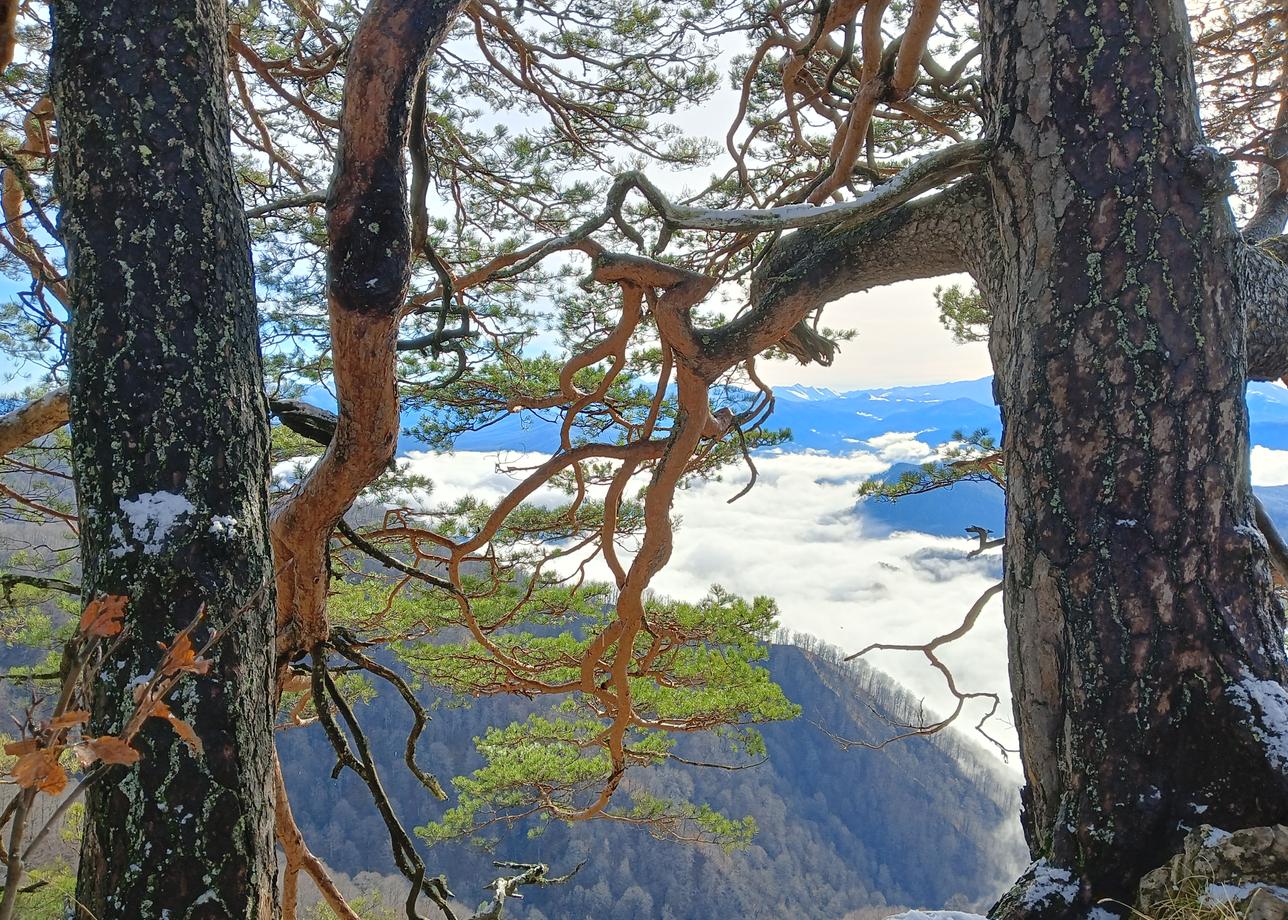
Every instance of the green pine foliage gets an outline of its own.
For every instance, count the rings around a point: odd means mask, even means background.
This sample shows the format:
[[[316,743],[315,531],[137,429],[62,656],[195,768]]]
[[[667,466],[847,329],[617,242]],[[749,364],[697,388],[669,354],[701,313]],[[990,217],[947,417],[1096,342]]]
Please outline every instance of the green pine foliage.
[[[550,576],[536,581],[515,580],[497,585],[482,577],[467,584],[476,621],[494,647],[536,671],[519,683],[501,657],[491,653],[465,630],[456,601],[442,591],[407,588],[391,601],[382,627],[424,638],[394,643],[392,650],[407,674],[419,684],[458,696],[477,697],[517,692],[556,698],[550,709],[502,727],[491,727],[474,742],[485,764],[468,775],[455,778],[456,804],[440,819],[417,828],[427,842],[483,836],[488,828],[540,813],[556,819],[575,819],[607,789],[620,783],[602,740],[612,724],[593,694],[581,691],[579,662],[615,619],[611,587],[589,583],[572,589]],[[629,680],[635,721],[627,737],[628,771],[670,761],[679,733],[720,730],[723,756],[743,762],[760,757],[764,746],[753,726],[795,717],[799,712],[764,670],[765,643],[777,627],[777,608],[769,598],[743,599],[717,587],[696,604],[655,597],[646,606],[649,630],[637,636],[632,660],[638,663],[638,675]],[[655,835],[734,846],[746,845],[755,826],[743,816],[725,816],[701,803],[651,796],[627,781],[625,795],[616,797],[597,817],[643,826]],[[338,621],[360,626],[384,587],[347,583],[336,592],[331,608]]]
[[[962,344],[987,340],[991,315],[978,290],[973,287],[964,290],[960,285],[954,284],[947,287],[937,286],[933,295],[940,312],[940,322],[953,336],[956,342]]]
[[[871,478],[860,485],[857,495],[884,501],[895,501],[902,497],[924,493],[950,487],[959,482],[968,481],[990,482],[1001,488],[1004,483],[1004,467],[996,440],[989,433],[987,429],[979,429],[969,433],[956,431],[935,460],[921,464],[918,469],[905,471],[897,479]]]

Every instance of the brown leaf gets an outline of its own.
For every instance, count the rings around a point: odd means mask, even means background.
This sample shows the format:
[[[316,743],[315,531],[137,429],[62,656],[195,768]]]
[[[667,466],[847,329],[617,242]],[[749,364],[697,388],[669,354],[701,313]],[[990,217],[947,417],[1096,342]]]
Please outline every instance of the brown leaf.
[[[211,666],[211,661],[197,657],[189,636],[185,633],[178,636],[173,644],[166,651],[160,666],[161,673],[168,676],[184,671],[196,674],[206,674]]]
[[[190,723],[171,715],[169,720],[175,731],[182,741],[187,744],[194,754],[203,754],[203,744]]]
[[[175,716],[165,703],[158,701],[153,706],[150,712],[150,717],[163,718],[169,722],[180,739],[196,754],[202,753],[204,749],[201,741],[196,734],[191,724]]]
[[[53,719],[50,724],[51,729],[56,730],[69,728],[86,723],[90,717],[90,712],[83,710],[69,710],[58,716]]]
[[[16,741],[5,744],[4,749],[4,753],[10,755],[22,755],[36,750],[38,745],[37,740],[33,738]]]
[[[89,739],[85,743],[95,758],[107,764],[133,765],[140,759],[141,755],[139,751],[117,736],[103,736]]]
[[[102,595],[90,601],[83,611],[79,627],[81,632],[87,636],[110,637],[121,633],[128,597],[116,595]]]
[[[311,690],[312,682],[308,676],[297,674],[289,674],[283,681],[280,686],[281,692],[301,692]]]
[[[58,752],[54,749],[37,749],[21,756],[10,772],[19,786],[25,789],[33,789],[53,795],[60,793],[67,785],[67,774],[58,761]]]

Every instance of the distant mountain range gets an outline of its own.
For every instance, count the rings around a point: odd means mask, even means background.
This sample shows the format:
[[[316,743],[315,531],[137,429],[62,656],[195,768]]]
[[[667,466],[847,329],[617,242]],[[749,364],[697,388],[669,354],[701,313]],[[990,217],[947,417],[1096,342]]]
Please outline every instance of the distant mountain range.
[[[424,851],[430,873],[445,872],[458,897],[472,907],[480,899],[479,886],[493,878],[492,858],[543,861],[561,873],[586,860],[573,884],[526,892],[514,920],[696,920],[735,916],[745,920],[860,920],[888,915],[895,907],[983,909],[1016,875],[1026,859],[1018,827],[1018,775],[1005,770],[992,755],[953,732],[901,741],[879,750],[841,749],[822,729],[873,745],[898,731],[891,725],[925,719],[916,700],[878,670],[841,660],[839,653],[806,636],[772,645],[768,667],[789,698],[803,707],[802,718],[763,727],[768,762],[740,771],[670,765],[641,771],[636,779],[659,793],[707,803],[733,817],[754,816],[759,830],[749,849],[727,853],[713,847],[653,841],[643,829],[600,821],[550,825],[540,837],[529,839],[530,820],[504,830],[491,854],[464,843],[439,845]],[[348,873],[393,873],[385,830],[362,784],[347,772],[336,782],[328,777],[335,758],[321,731],[305,730],[280,734],[279,748],[295,814],[313,850],[331,866]],[[443,810],[400,763],[410,721],[400,699],[384,692],[356,711],[383,770],[382,781],[408,827],[430,821]],[[468,772],[481,763],[470,741],[490,726],[524,718],[535,705],[513,697],[478,701],[468,708],[439,706],[425,736],[420,762],[443,778]],[[681,750],[692,759],[717,758],[709,744],[692,737]]]
[[[941,536],[964,536],[966,527],[981,526],[999,536],[1005,529],[1004,495],[999,487],[989,482],[977,481],[964,481],[929,493],[905,496],[896,501],[867,496],[856,502],[854,509],[863,519],[865,536],[881,537],[896,531],[914,531]],[[898,463],[876,478],[895,483],[904,473],[919,469],[915,464]]]
[[[766,424],[773,428],[790,428],[793,437],[787,449],[843,453],[865,448],[865,442],[891,432],[915,433],[922,442],[935,446],[951,439],[954,432],[985,429],[1000,437],[1000,419],[993,397],[991,376],[980,379],[914,387],[894,387],[840,392],[827,388],[794,385],[775,387],[776,409]],[[456,444],[457,451],[551,451],[559,444],[559,421],[527,412],[511,413],[486,429],[461,435]],[[1288,449],[1288,388],[1276,384],[1253,382],[1247,388],[1252,444],[1277,449]],[[412,432],[422,413],[404,411],[400,452],[426,447]],[[322,388],[313,388],[305,399],[325,408],[335,409],[334,398]],[[752,394],[732,389],[715,395],[715,404],[747,402]]]
[[[855,503],[854,510],[864,521],[866,535],[879,537],[898,531],[914,531],[940,536],[964,536],[966,527],[981,526],[999,536],[1005,530],[1005,512],[1003,491],[990,483],[969,481],[924,494],[907,496],[895,501],[866,497]],[[1281,533],[1288,533],[1288,486],[1258,486],[1253,490],[1261,499],[1269,515]],[[877,478],[893,482],[904,472],[918,468],[911,464],[897,464]]]
[[[787,451],[817,451],[838,455],[879,449],[871,441],[894,432],[909,434],[932,448],[951,440],[955,433],[985,430],[1000,440],[1000,415],[993,400],[992,377],[975,380],[840,392],[826,387],[782,386],[775,388],[776,407],[766,426],[791,429],[791,440],[779,449]],[[1002,492],[986,483],[963,483],[950,489],[906,498],[895,503],[866,499],[854,506],[875,536],[903,529],[959,537],[966,526],[979,525],[1000,533],[1004,523]],[[527,412],[511,414],[483,430],[465,433],[456,442],[457,451],[553,451],[559,444],[559,422]],[[1288,451],[1288,387],[1254,381],[1247,390],[1252,445]],[[1281,529],[1288,530],[1288,486],[1260,487],[1256,491]],[[400,452],[426,448],[413,432],[421,413],[404,412]],[[752,394],[732,389],[715,394],[714,404],[745,404]],[[317,387],[305,398],[319,405],[334,409],[334,398]],[[913,466],[897,463],[884,477],[895,478]]]
[[[793,436],[786,449],[843,453],[862,448],[864,441],[894,431],[920,433],[921,439],[934,446],[950,439],[954,431],[986,428],[998,433],[1001,425],[991,394],[991,377],[979,380],[920,387],[900,387],[840,393],[826,388],[795,386],[775,388],[776,408],[765,426],[776,429],[789,428]],[[456,442],[457,451],[553,451],[559,444],[559,422],[527,411],[508,415],[487,428],[462,435]],[[404,434],[399,443],[400,452],[426,447],[413,433],[421,413],[403,413]],[[714,405],[747,405],[754,394],[730,388],[713,394]],[[316,391],[307,398],[325,407],[334,409],[334,401],[325,391]],[[1283,419],[1288,423],[1288,400]]]
[[[865,441],[890,432],[917,432],[919,440],[934,446],[949,440],[955,431],[989,430],[996,438],[1001,436],[1000,416],[993,399],[991,376],[974,380],[914,387],[899,387],[853,391],[841,393],[825,388],[794,386],[776,388],[777,406],[767,425],[792,428],[794,447],[839,452],[854,449]],[[1252,382],[1247,389],[1252,444],[1275,449],[1288,449],[1288,388],[1277,384]]]
[[[829,405],[829,410],[808,417],[835,419],[839,406],[859,404],[875,415],[883,403],[896,407],[883,417],[883,423],[900,423],[887,431],[918,432],[917,439],[934,446],[950,438],[953,431],[985,428],[1000,439],[1000,420],[991,401],[991,378],[923,387],[831,394],[827,391],[795,387],[777,391],[791,414],[801,407]],[[1004,530],[1004,501],[1002,491],[988,482],[962,482],[950,488],[903,498],[896,502],[866,498],[855,504],[855,512],[863,517],[867,533],[877,536],[899,530],[923,532],[943,536],[962,536],[966,526],[981,526],[999,534]],[[1247,388],[1251,444],[1274,449],[1288,449],[1288,387],[1254,381]],[[1288,530],[1288,486],[1260,486],[1255,491],[1280,530]],[[878,478],[894,482],[905,472],[917,469],[913,464],[897,463]],[[801,446],[827,441],[826,433],[837,431],[816,424]],[[963,422],[951,422],[952,413],[962,409]],[[855,434],[841,442],[861,441]],[[985,411],[993,412],[991,420],[985,417]]]

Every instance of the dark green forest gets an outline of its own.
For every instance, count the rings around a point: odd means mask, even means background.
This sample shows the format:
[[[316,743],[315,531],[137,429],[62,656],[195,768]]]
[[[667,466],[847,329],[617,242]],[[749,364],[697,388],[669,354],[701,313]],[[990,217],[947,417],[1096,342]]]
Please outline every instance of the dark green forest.
[[[863,907],[980,909],[1024,860],[1018,824],[1018,776],[1000,765],[994,755],[952,733],[903,740],[878,750],[840,748],[822,729],[873,745],[897,733],[892,724],[925,720],[918,702],[879,671],[860,663],[844,663],[836,650],[798,634],[771,646],[768,670],[804,714],[790,722],[763,727],[768,761],[736,772],[664,765],[644,779],[656,794],[707,803],[731,817],[753,816],[757,832],[749,848],[734,851],[652,839],[642,830],[605,824],[523,823],[493,836],[488,853],[461,841],[436,844],[426,862],[452,879],[486,878],[492,858],[546,861],[560,874],[585,861],[573,882],[529,893],[517,916],[528,918],[697,920],[717,916],[772,920],[790,915],[815,920],[838,920]],[[295,816],[321,858],[346,874],[394,872],[383,842],[384,826],[354,776],[329,780],[334,754],[319,730],[288,730],[278,739]],[[522,719],[533,707],[511,699],[458,704],[440,696],[422,760],[442,776],[465,774],[481,763],[466,741],[492,726]],[[357,710],[381,763],[397,764],[410,722],[401,702],[380,694]],[[407,823],[424,824],[442,810],[406,770],[390,769],[384,780]],[[716,752],[712,744],[691,743],[680,752],[696,761]]]

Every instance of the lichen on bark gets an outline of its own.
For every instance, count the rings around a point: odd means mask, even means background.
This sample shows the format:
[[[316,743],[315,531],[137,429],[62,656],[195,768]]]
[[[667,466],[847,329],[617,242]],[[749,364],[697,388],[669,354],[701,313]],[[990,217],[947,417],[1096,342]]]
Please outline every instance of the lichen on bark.
[[[144,755],[138,766],[91,787],[77,895],[89,917],[272,917],[274,880],[271,705],[273,590],[266,524],[268,430],[247,229],[233,174],[225,85],[226,4],[213,0],[164,4],[61,0],[53,5],[52,89],[59,121],[58,190],[72,304],[70,403],[74,468],[81,521],[84,596],[128,595],[127,637],[94,686],[94,731],[113,731],[132,708],[131,680],[157,666],[159,648],[205,609],[195,641],[222,630],[208,675],[191,675],[169,702],[175,713],[193,724],[205,753],[195,757],[161,719],[150,719],[136,743]]]
[[[1165,861],[1198,815],[1229,828],[1271,823],[1288,813],[1288,781],[1258,741],[1256,718],[1234,704],[1227,688],[1248,676],[1284,681],[1283,612],[1272,592],[1266,545],[1255,525],[1248,474],[1246,304],[1240,296],[1237,234],[1223,192],[1220,164],[1202,144],[1183,7],[1168,0],[1075,4],[990,0],[982,5],[990,129],[995,148],[989,179],[1000,249],[974,272],[994,312],[990,337],[1007,455],[1006,608],[1012,682],[1026,778],[1025,827],[1037,863],[993,912],[1004,917],[1079,916],[1104,897],[1131,904],[1139,876]],[[1034,898],[1045,865],[1073,873],[1073,886],[1058,896]]]

